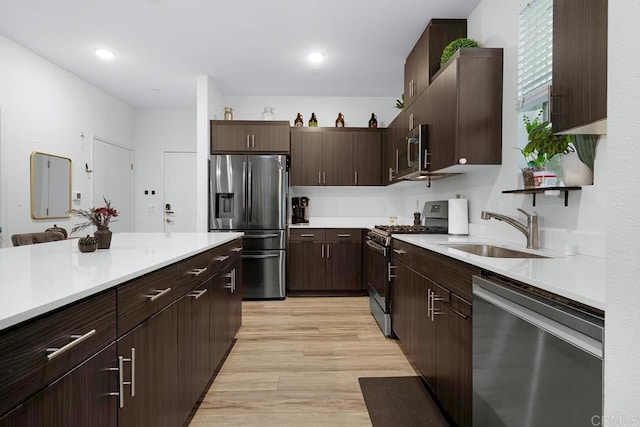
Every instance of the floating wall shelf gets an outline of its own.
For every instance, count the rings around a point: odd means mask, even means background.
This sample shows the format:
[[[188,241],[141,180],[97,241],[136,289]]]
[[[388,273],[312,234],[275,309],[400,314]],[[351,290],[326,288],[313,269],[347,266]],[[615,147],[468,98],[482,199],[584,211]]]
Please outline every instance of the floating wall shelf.
[[[536,204],[536,194],[546,194],[551,191],[555,192],[559,191],[564,193],[564,205],[568,207],[568,195],[569,191],[574,191],[581,190],[581,187],[577,186],[572,187],[560,186],[554,187],[543,187],[529,188],[513,190],[506,190],[501,192],[504,194],[533,194],[533,206],[537,205]]]

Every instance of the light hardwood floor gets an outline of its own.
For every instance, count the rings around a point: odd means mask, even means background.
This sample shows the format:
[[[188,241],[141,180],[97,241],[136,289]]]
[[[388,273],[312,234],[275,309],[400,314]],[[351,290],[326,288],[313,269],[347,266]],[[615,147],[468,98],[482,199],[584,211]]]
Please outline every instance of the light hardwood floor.
[[[358,381],[359,377],[416,375],[395,341],[384,337],[370,313],[367,297],[321,297],[307,298],[291,297],[283,301],[243,301],[243,325],[238,334],[235,345],[192,420],[190,426],[371,426]]]

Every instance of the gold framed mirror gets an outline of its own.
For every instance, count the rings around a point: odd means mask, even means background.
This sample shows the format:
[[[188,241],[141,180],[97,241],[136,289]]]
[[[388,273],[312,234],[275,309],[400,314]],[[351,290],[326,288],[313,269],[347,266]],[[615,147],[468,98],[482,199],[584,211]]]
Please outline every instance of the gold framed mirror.
[[[34,151],[30,157],[30,193],[31,215],[32,219],[47,219],[66,218],[70,217],[72,198],[72,162],[70,158]]]

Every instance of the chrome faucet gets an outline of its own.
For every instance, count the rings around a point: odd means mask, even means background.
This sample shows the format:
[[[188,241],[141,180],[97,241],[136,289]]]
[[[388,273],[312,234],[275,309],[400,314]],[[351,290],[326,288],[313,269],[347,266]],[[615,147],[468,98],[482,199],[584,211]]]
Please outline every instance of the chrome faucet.
[[[527,248],[532,249],[539,249],[538,232],[538,215],[530,214],[520,208],[516,209],[526,215],[527,219],[527,224],[526,226],[518,221],[505,215],[484,211],[481,212],[481,219],[486,220],[493,218],[505,222],[518,230],[524,234],[527,240]]]

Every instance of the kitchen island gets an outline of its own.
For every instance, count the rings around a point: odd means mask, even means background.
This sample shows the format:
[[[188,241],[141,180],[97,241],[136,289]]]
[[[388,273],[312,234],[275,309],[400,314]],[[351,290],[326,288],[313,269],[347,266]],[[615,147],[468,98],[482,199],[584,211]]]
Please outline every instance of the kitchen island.
[[[183,423],[223,359],[241,324],[242,269],[241,265],[242,233],[114,233],[110,249],[89,253],[80,253],[75,239],[0,250],[0,371],[3,375],[3,384],[0,388],[0,426],[40,424],[39,419],[55,425],[179,425]]]

